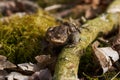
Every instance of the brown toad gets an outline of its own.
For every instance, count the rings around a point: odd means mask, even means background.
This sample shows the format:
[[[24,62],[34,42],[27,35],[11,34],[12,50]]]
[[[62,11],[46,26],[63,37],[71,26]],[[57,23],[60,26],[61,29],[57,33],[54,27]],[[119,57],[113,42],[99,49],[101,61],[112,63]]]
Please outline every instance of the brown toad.
[[[70,44],[70,46],[74,46],[75,44],[79,42],[80,38],[80,29],[78,27],[71,23],[65,22],[60,25],[61,26],[51,27],[49,28],[46,33],[46,40],[51,44],[56,46],[60,46],[68,44]]]

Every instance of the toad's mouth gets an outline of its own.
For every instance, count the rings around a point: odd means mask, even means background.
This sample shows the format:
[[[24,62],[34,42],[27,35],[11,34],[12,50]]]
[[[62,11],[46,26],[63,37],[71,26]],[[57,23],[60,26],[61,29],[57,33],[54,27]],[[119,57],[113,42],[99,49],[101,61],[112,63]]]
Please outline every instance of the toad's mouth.
[[[65,38],[59,39],[53,38],[52,37],[51,42],[58,44],[63,44],[68,40]]]

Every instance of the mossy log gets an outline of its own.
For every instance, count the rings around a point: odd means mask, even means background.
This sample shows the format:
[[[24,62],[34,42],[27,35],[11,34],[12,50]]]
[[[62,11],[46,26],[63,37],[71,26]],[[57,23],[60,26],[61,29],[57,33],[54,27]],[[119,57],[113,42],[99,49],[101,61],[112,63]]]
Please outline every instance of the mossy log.
[[[0,22],[0,53],[1,55],[5,55],[9,60],[15,63],[28,62],[32,61],[33,62],[35,56],[42,53],[40,53],[42,45],[41,44],[42,37],[44,36],[46,31],[48,28],[56,25],[56,21],[54,17],[51,16],[47,13],[42,10],[39,10],[38,13],[31,15],[26,15],[22,17],[23,18],[16,16],[12,16],[10,19],[9,17],[6,23],[6,21],[2,22]]]
[[[114,27],[114,25],[118,24],[118,23],[120,19],[120,12],[119,14],[120,10],[120,0],[115,0],[110,6],[107,11],[106,14],[102,15],[99,17],[89,21],[85,24],[82,26],[88,28],[86,29],[82,29],[81,32],[80,36],[81,38],[80,42],[74,47],[70,48],[66,47],[63,49],[59,55],[55,70],[54,76],[54,80],[78,80],[77,74],[78,70],[79,62],[82,54],[81,51],[87,47],[91,42],[95,40],[95,39],[99,34],[101,35],[109,33]],[[115,11],[111,11],[113,10],[115,9]]]

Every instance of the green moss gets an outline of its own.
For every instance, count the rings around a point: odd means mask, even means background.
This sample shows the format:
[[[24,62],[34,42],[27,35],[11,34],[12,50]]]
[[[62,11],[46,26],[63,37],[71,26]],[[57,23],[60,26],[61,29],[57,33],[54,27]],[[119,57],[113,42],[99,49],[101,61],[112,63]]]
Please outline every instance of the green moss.
[[[46,13],[41,10],[36,14],[32,15],[27,15],[21,18],[17,17],[17,16],[12,18],[8,24],[2,23],[0,23],[0,46],[1,44],[0,50],[0,54],[7,56],[10,61],[17,63],[25,62],[29,62],[34,60],[34,56],[35,56],[41,53],[40,50],[41,52],[41,42],[42,38],[45,34],[45,32],[49,27],[57,25],[55,23],[55,19]]]

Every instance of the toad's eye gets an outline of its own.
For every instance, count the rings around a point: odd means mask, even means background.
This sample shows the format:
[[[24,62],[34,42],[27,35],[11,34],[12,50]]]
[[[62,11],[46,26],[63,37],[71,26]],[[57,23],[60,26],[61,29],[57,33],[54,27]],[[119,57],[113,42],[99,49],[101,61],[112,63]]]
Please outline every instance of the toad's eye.
[[[61,38],[61,35],[59,34],[57,34],[56,38]]]
[[[54,29],[51,27],[47,29],[49,30],[47,31],[52,31]]]

